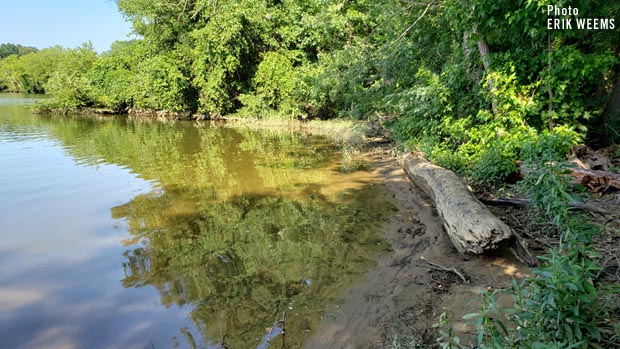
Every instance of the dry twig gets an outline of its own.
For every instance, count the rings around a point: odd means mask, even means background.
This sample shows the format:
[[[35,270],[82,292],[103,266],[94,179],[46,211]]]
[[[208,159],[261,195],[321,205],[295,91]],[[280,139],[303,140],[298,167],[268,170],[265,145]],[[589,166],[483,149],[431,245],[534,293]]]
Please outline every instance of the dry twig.
[[[433,270],[449,272],[453,273],[459,277],[462,281],[465,284],[469,284],[469,280],[460,272],[455,268],[451,268],[435,263],[426,260],[423,256],[419,259],[428,264],[427,267],[428,267]]]

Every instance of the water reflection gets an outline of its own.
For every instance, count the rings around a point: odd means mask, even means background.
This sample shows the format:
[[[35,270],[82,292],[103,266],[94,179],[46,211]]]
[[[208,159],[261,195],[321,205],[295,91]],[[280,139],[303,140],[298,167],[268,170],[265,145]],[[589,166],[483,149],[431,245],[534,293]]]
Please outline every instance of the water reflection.
[[[25,291],[18,287],[22,273],[0,279],[12,287],[0,289],[0,299],[16,305],[4,320],[9,322],[21,316],[21,327],[36,323],[32,330],[22,329],[25,337],[32,336],[23,347],[45,347],[44,343],[55,343],[55,347],[122,347],[239,348],[265,347],[267,337],[273,347],[299,347],[318,322],[326,303],[372,263],[374,253],[388,247],[373,231],[391,209],[382,187],[376,184],[369,173],[340,174],[337,170],[339,158],[330,145],[322,140],[302,135],[236,130],[202,124],[183,123],[165,124],[122,119],[8,116],[0,110],[0,146],[24,141],[24,130],[44,136],[50,148],[57,142],[77,167],[104,171],[112,164],[127,176],[146,180],[152,189],[136,191],[128,200],[113,199],[104,218],[98,213],[73,219],[80,222],[105,219],[115,228],[106,230],[108,242],[111,232],[121,230],[119,242],[106,245],[77,265],[67,265],[62,272],[61,285],[54,281],[60,274],[44,277],[51,290]],[[85,177],[89,172],[76,171],[67,180],[80,188],[90,186],[94,198],[107,197],[105,182],[109,176],[98,176],[103,191],[98,192]],[[54,307],[64,307],[65,321],[56,320]],[[42,207],[39,214],[49,222],[54,211]],[[36,321],[27,319],[36,312],[28,307],[40,307],[42,316]],[[55,303],[50,297],[66,291],[68,296]],[[286,323],[273,325],[285,313]],[[12,246],[6,252],[18,253],[18,247]],[[280,334],[281,326],[286,328],[286,336]],[[85,225],[84,232],[95,229]]]
[[[378,210],[369,211],[367,205],[379,195],[380,188],[368,188],[345,195],[338,204],[317,196],[303,200],[280,196],[241,195],[216,203],[206,198],[192,215],[186,207],[180,211],[171,210],[171,197],[193,196],[187,193],[179,194],[178,189],[155,196],[145,195],[136,198],[127,204],[113,209],[114,217],[125,217],[130,222],[132,238],[127,244],[142,241],[141,245],[126,252],[127,261],[123,265],[126,276],[122,284],[127,287],[156,286],[161,296],[162,305],[171,306],[191,306],[190,316],[197,326],[202,338],[215,339],[231,348],[244,348],[255,339],[259,341],[265,330],[282,311],[288,311],[287,332],[290,344],[300,345],[304,337],[315,325],[326,301],[372,263],[369,253],[387,247],[372,234],[373,221],[380,221],[385,213]],[[147,212],[164,212],[159,215],[151,215]]]

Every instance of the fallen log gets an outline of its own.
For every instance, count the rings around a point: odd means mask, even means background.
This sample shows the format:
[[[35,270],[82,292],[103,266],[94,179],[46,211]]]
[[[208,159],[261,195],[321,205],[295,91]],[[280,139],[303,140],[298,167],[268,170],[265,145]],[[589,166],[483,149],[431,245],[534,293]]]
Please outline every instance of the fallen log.
[[[591,170],[601,170],[608,171],[611,164],[609,153],[605,154],[606,150],[602,149],[596,151],[585,145],[571,146],[568,158],[569,162],[573,163],[580,168]]]
[[[572,168],[570,174],[573,178],[572,183],[581,184],[586,186],[593,192],[604,192],[611,188],[620,190],[620,174],[608,171],[598,170],[592,170],[577,168]]]
[[[571,177],[571,184],[580,184],[586,186],[591,192],[595,193],[604,192],[611,188],[618,190],[620,190],[620,174],[614,172],[602,170],[594,170],[577,167],[569,168],[570,173],[565,174]],[[517,161],[516,164],[518,171],[517,175],[520,180],[531,171],[522,161]],[[572,162],[577,166],[580,164]]]
[[[503,206],[509,206],[522,207],[527,206],[532,204],[531,200],[518,198],[480,198],[481,202],[486,205]],[[602,208],[593,204],[583,203],[572,201],[568,203],[569,208],[577,210],[589,211],[594,213],[598,213],[604,215],[608,215],[610,212]]]
[[[430,163],[421,156],[409,154],[403,158],[403,166],[406,172],[413,181],[433,199],[437,211],[443,222],[443,226],[456,249],[463,254],[471,253],[478,254],[504,246],[508,246],[520,260],[531,266],[537,265],[538,261],[529,251],[526,245],[512,229],[491,213],[473,194],[455,173]]]

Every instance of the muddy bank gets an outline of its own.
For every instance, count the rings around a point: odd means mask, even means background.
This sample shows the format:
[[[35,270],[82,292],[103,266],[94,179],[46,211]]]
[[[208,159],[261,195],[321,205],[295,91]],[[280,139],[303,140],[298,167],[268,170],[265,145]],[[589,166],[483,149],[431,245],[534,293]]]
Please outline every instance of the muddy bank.
[[[466,259],[457,252],[444,232],[439,218],[434,210],[430,199],[410,181],[395,159],[384,152],[376,152],[372,157],[373,168],[391,192],[398,210],[381,229],[383,234],[395,252],[381,258],[373,268],[356,284],[343,293],[334,306],[327,310],[320,327],[310,338],[304,347],[309,349],[346,348],[389,348],[390,335],[395,332],[402,336],[412,335],[430,340],[436,335],[432,325],[437,322],[441,313],[446,310],[451,314],[456,329],[466,336],[474,329],[461,320],[463,315],[476,310],[476,290],[491,288],[503,288],[512,277],[522,277],[529,269],[507,252],[501,251],[491,255],[473,256]],[[451,268],[455,266],[467,279],[467,285],[454,273],[432,269],[426,261]]]

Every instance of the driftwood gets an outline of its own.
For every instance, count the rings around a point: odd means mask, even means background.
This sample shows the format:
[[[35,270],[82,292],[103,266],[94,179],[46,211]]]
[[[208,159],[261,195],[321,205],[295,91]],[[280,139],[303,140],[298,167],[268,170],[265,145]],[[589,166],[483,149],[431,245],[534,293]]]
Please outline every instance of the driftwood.
[[[593,192],[603,192],[611,188],[620,190],[620,174],[612,172],[600,170],[592,170],[576,168],[571,170],[570,174],[573,178],[572,182],[578,184],[582,184],[589,188]]]
[[[467,277],[456,269],[457,268],[452,268],[446,267],[442,265],[428,261],[422,256],[420,259],[427,264],[428,267],[432,270],[448,272],[452,273],[458,276],[464,284],[469,284],[469,281]]]
[[[456,249],[463,254],[471,253],[480,254],[486,251],[495,249],[502,245],[510,247],[517,257],[530,266],[539,264],[537,259],[530,253],[525,244],[512,229],[491,213],[473,194],[455,173],[430,163],[420,156],[409,154],[403,160],[403,167],[412,180],[433,199],[438,213],[442,219],[445,230]]]
[[[505,206],[513,206],[520,207],[527,206],[532,204],[530,200],[526,199],[516,198],[480,198],[480,201],[486,205]],[[573,209],[578,210],[588,211],[605,215],[609,215],[609,212],[601,207],[592,204],[576,202],[573,201],[568,203],[568,206]]]
[[[590,170],[601,170],[608,171],[611,164],[610,153],[613,152],[613,147],[609,147],[605,149],[596,150],[596,151],[585,145],[572,146],[568,157],[568,161],[573,163],[580,168]]]
[[[576,184],[581,184],[589,188],[592,193],[604,192],[611,188],[618,190],[620,190],[620,174],[618,173],[602,170],[595,170],[577,167],[568,169],[571,171],[566,175],[571,177],[571,183]],[[521,179],[532,170],[526,167],[522,161],[517,161],[516,165],[519,170],[518,175],[519,179]],[[572,161],[576,166],[580,166],[580,163]]]

